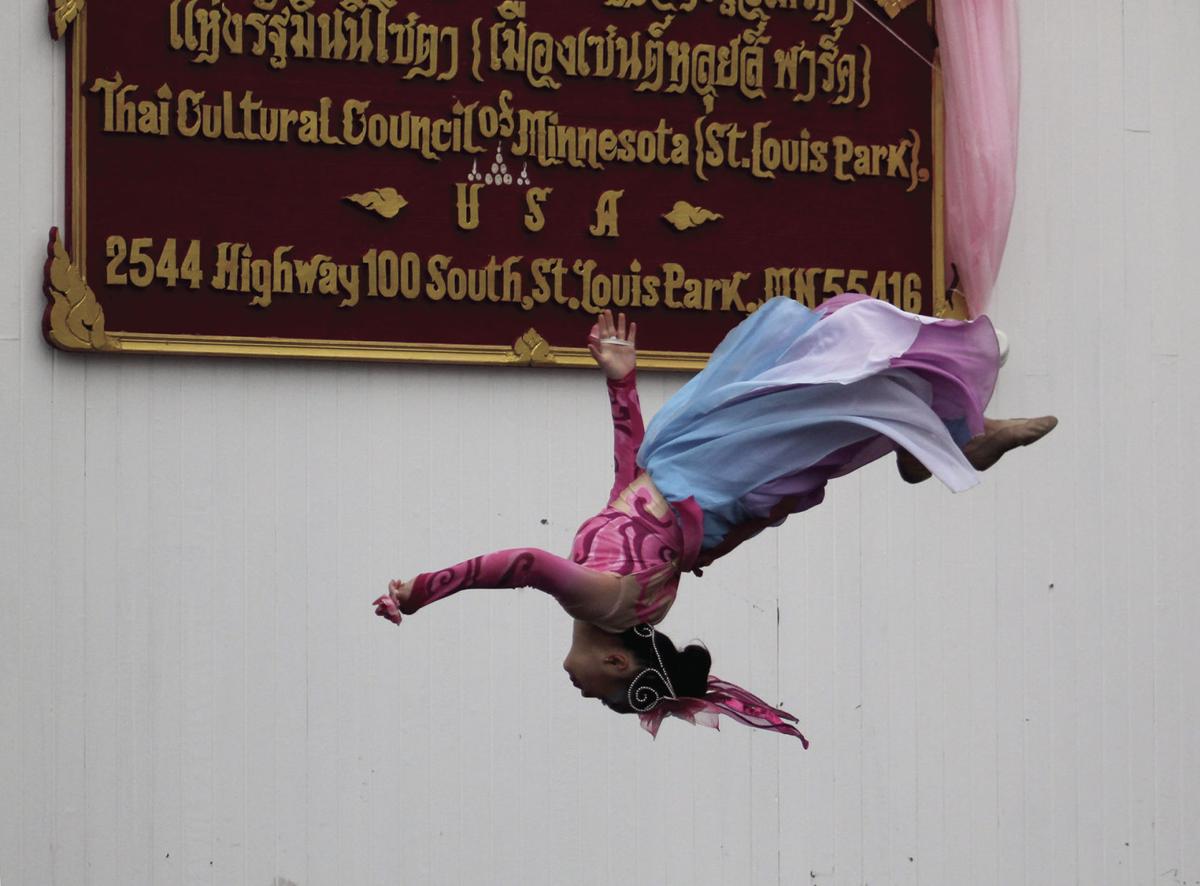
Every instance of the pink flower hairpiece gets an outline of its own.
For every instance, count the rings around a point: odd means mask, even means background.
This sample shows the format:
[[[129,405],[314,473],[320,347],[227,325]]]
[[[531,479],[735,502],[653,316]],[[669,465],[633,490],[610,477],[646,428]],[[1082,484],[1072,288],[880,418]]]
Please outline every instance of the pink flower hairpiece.
[[[806,750],[810,743],[792,724],[797,719],[785,711],[773,707],[743,688],[709,675],[706,695],[702,698],[681,697],[677,698],[663,697],[652,709],[638,713],[642,727],[654,737],[666,717],[674,717],[696,725],[719,729],[719,715],[726,715],[746,725],[799,738]]]

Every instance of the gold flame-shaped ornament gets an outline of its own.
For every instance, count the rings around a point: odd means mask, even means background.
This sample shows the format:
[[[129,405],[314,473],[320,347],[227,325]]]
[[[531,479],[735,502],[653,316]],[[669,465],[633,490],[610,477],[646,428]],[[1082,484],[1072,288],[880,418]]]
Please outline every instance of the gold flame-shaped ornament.
[[[69,257],[61,241],[58,228],[52,228],[45,271],[45,292],[51,304],[46,321],[46,335],[54,345],[67,350],[113,350],[118,346],[106,336],[103,311],[93,292]]]
[[[556,364],[556,360],[550,345],[536,330],[531,328],[514,343],[512,360],[514,364],[528,366],[544,366]]]
[[[889,17],[894,19],[907,8],[917,2],[917,0],[877,0],[878,5],[882,7]]]
[[[394,219],[404,207],[408,206],[408,201],[393,187],[386,187],[363,193],[349,195],[344,199],[387,219]]]
[[[685,231],[702,225],[708,222],[723,219],[722,215],[703,208],[695,206],[686,201],[680,201],[676,202],[671,212],[662,217],[679,231]]]
[[[56,40],[62,39],[71,23],[82,13],[86,0],[49,0],[49,24],[52,37]]]

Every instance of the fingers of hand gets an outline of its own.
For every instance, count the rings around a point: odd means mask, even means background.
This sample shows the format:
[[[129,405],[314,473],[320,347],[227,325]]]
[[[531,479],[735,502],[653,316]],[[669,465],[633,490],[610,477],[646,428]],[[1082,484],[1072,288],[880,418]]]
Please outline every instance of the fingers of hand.
[[[375,610],[375,614],[388,620],[397,625],[401,623],[402,617],[394,601],[388,594],[374,601]]]

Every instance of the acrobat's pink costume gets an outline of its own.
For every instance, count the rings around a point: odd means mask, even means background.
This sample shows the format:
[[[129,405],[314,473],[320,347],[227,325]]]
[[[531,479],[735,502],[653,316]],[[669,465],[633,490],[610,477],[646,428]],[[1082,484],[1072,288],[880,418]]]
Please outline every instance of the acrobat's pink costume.
[[[902,446],[956,492],[971,487],[979,479],[959,447],[983,428],[983,410],[992,393],[999,363],[995,333],[985,318],[971,323],[917,317],[870,298],[844,295],[812,311],[788,299],[773,299],[729,334],[703,370],[663,407],[645,434],[634,374],[608,384],[615,436],[615,477],[606,508],[579,527],[569,560],[531,547],[501,551],[415,577],[405,615],[467,588],[535,587],[553,595],[570,615],[612,632],[660,622],[673,604],[682,573],[692,571],[702,550],[715,549],[734,528],[804,510],[822,501],[826,483]],[[719,713],[749,725],[804,737],[785,721],[795,719],[735,685],[712,677],[705,699],[665,699],[641,717],[652,734],[666,715],[714,726]],[[377,613],[397,622],[401,617],[389,596],[376,601]]]

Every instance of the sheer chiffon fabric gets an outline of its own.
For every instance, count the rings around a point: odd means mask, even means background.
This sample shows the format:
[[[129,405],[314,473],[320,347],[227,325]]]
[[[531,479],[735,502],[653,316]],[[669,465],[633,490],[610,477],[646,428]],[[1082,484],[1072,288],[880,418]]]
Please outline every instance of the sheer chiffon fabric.
[[[727,716],[746,726],[791,736],[799,739],[806,750],[810,746],[807,739],[794,725],[796,718],[784,710],[773,707],[747,690],[714,676],[709,676],[706,694],[703,698],[685,697],[660,701],[653,709],[639,714],[642,727],[655,738],[663,721],[670,716],[694,724],[719,730],[719,715]]]
[[[937,9],[937,24],[944,79],[946,114],[946,212],[948,259],[958,267],[972,317],[982,316],[988,307],[999,270],[1009,230],[1014,203],[1018,142],[1020,76],[1018,23],[1015,0],[940,0]]]
[[[693,496],[704,516],[704,549],[715,547],[736,524],[777,514],[781,502],[791,514],[820,503],[828,480],[848,473],[901,446],[915,456],[953,491],[964,491],[979,482],[977,474],[960,450],[961,443],[983,430],[983,411],[994,388],[999,359],[995,332],[986,318],[971,322],[936,320],[908,314],[875,299],[850,294],[830,301],[813,311],[785,297],[772,300],[732,331],[714,353],[707,367],[668,401],[651,422],[637,458],[662,494],[672,501]]]

